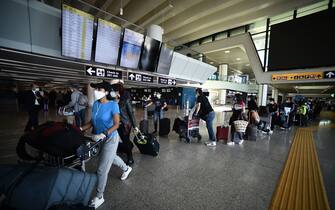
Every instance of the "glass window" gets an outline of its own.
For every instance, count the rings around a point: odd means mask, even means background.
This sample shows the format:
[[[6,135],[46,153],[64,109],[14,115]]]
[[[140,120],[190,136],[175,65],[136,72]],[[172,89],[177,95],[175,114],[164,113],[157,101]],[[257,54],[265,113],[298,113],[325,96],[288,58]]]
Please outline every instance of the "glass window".
[[[215,36],[215,40],[220,40],[228,37],[228,33],[227,32],[224,32],[220,33]]]
[[[266,19],[250,24],[249,27],[248,33],[249,31],[252,34],[258,33],[266,31]]]
[[[301,17],[315,13],[320,12],[320,11],[328,9],[328,5],[323,5],[325,6],[321,6],[313,9],[303,11],[299,10],[301,11],[298,10],[298,12],[297,17]]]
[[[261,50],[265,49],[265,38],[266,34],[265,32],[260,34],[254,35],[253,34],[252,38],[256,47],[257,50]]]
[[[207,37],[201,40],[201,44],[203,44],[207,43],[212,42],[212,37]]]
[[[325,7],[324,6],[328,7],[329,0],[323,0],[325,1],[321,1],[317,3],[313,4],[300,8],[297,10],[297,14],[306,12],[312,10],[316,10],[321,7]],[[318,11],[320,11],[319,9]]]
[[[230,36],[234,36],[245,33],[245,27],[239,27],[241,28],[237,28],[230,31]]]
[[[290,12],[286,12],[282,14],[275,16],[271,18],[270,19],[270,25],[272,25],[276,24],[290,20],[294,19],[293,18],[293,11],[288,11]]]
[[[260,50],[258,51],[257,51],[262,64],[263,67],[264,65],[264,56],[265,50]]]
[[[190,47],[192,47],[199,46],[199,42],[197,40],[196,42],[192,42],[190,45]]]

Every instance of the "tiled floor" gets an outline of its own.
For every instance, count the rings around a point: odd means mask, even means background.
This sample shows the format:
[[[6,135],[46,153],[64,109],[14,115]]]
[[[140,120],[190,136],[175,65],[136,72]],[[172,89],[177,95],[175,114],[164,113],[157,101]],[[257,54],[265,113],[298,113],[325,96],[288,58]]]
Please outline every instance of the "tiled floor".
[[[180,141],[175,133],[171,132],[168,138],[159,138],[161,149],[159,156],[155,157],[141,155],[136,148],[134,154],[135,162],[132,172],[127,180],[123,182],[119,180],[122,171],[114,167],[110,171],[108,183],[105,194],[105,204],[99,209],[103,210],[116,209],[267,209],[287,155],[294,129],[290,131],[284,131],[276,130],[272,136],[260,134],[257,142],[245,141],[244,145],[227,146],[220,142],[216,148],[207,148],[201,143],[195,143],[187,144]],[[1,113],[0,135],[2,143],[0,147],[0,163],[15,163],[17,159],[15,153],[16,143],[22,131],[27,119],[25,113],[11,112]],[[327,156],[325,160],[329,162],[322,166],[329,170],[323,176],[328,176],[334,168],[334,161]],[[45,116],[41,114],[41,121],[60,119],[52,112]],[[172,120],[183,113],[171,108],[168,115]],[[96,167],[96,160],[92,159],[88,165],[88,171],[94,172]],[[201,133],[205,141],[208,135],[203,123]],[[217,113],[216,124],[220,124],[223,120],[221,113]],[[334,186],[334,180],[326,180],[326,184]],[[137,119],[141,118],[142,112],[137,112]],[[318,140],[323,142],[323,133]],[[321,163],[324,158],[320,157]]]

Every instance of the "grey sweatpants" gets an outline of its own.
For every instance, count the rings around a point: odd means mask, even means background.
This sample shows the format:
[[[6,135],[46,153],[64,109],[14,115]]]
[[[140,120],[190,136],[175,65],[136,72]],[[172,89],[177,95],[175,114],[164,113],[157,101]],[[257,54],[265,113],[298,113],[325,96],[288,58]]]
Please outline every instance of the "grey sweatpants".
[[[110,170],[112,164],[116,165],[124,171],[126,171],[128,168],[126,164],[124,162],[116,153],[118,147],[119,141],[119,136],[118,134],[104,142],[100,155],[97,173],[98,178],[97,189],[97,197],[99,197],[103,196],[107,182],[109,170]]]

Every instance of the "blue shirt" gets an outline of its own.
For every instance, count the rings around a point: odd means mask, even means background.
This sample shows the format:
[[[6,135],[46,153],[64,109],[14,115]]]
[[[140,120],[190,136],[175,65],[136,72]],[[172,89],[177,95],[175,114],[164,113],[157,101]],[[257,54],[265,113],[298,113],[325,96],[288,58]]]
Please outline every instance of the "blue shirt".
[[[93,105],[92,112],[92,116],[93,134],[100,134],[114,126],[113,117],[113,116],[120,113],[118,104],[117,103],[113,101],[109,101],[108,103],[100,103],[99,101],[95,101]],[[116,134],[117,136],[117,129],[110,134],[109,133],[108,138],[115,137]]]

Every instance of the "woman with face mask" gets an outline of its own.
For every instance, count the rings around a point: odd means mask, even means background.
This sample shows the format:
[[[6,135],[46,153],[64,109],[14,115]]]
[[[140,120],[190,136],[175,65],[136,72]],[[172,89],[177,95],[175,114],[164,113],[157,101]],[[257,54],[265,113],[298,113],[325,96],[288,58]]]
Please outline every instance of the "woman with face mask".
[[[119,146],[119,151],[126,153],[127,157],[127,159],[126,164],[130,165],[134,163],[132,151],[133,147],[133,143],[130,140],[130,134],[132,127],[136,133],[140,132],[136,125],[136,122],[133,110],[131,103],[131,97],[128,91],[125,91],[123,84],[124,84],[124,81],[119,79],[115,79],[111,81],[111,84],[113,88],[116,92],[116,98],[119,105],[120,113],[120,125],[118,129],[118,132],[122,141],[122,142]]]
[[[121,180],[125,180],[128,176],[132,169],[131,167],[126,165],[122,159],[116,154],[117,149],[120,138],[117,131],[119,127],[120,119],[119,113],[120,113],[118,104],[110,98],[110,94],[112,90],[112,86],[107,82],[102,82],[95,84],[91,84],[91,87],[95,89],[94,92],[95,101],[92,108],[92,117],[91,122],[85,125],[80,129],[84,131],[93,127],[93,134],[92,138],[94,141],[105,140],[102,144],[100,156],[98,165],[97,174],[98,178],[97,191],[96,197],[90,202],[90,207],[97,208],[104,202],[103,194],[105,189],[108,177],[108,174],[112,164],[113,164],[119,167],[124,171],[121,177]]]

